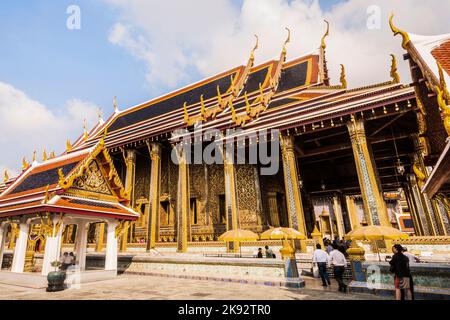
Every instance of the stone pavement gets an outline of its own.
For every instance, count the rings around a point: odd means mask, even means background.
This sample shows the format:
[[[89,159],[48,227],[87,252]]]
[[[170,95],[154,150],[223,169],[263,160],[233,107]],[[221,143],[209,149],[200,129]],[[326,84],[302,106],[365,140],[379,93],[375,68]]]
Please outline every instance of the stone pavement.
[[[114,280],[105,281],[81,285],[80,289],[68,289],[62,292],[48,293],[41,289],[33,289],[0,284],[0,300],[132,300],[378,300],[383,298],[376,296],[364,294],[346,294],[338,293],[335,284],[330,288],[323,289],[315,279],[306,279],[307,288],[297,289],[290,289],[278,287],[199,280],[127,275],[123,275]]]

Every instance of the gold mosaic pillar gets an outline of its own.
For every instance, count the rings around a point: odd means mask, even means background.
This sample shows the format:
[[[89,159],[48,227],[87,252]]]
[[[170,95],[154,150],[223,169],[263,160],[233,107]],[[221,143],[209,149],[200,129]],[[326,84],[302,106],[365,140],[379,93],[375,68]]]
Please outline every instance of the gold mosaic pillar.
[[[97,228],[98,232],[96,240],[96,252],[102,252],[104,246],[103,241],[104,243],[105,225],[105,223],[99,223],[98,225],[97,223]]]
[[[224,170],[225,192],[226,214],[226,220],[227,230],[235,230],[239,228],[238,203],[237,197],[236,180],[234,160],[234,150],[231,146],[230,149],[225,149],[223,152]],[[228,251],[237,253],[239,250],[239,242],[228,242]]]
[[[339,200],[337,195],[336,194],[333,198],[333,211],[335,216],[338,236],[341,238],[345,235],[345,231],[343,217],[341,204]]]
[[[359,182],[363,200],[364,208],[368,214],[369,220],[369,225],[376,225],[391,226],[388,215],[381,188],[379,184],[379,180],[374,161],[369,150],[366,137],[364,125],[364,121],[360,120],[353,120],[347,124],[352,145],[357,172]]]
[[[435,227],[426,200],[424,196],[421,192],[417,180],[416,176],[413,174],[409,174],[408,178],[411,189],[411,199],[414,204],[421,221],[422,221],[422,225],[423,231],[425,236],[433,236],[437,235]]]
[[[135,204],[134,193],[135,178],[136,160],[136,150],[127,150],[126,153],[125,160],[126,168],[125,189],[130,192],[130,204],[133,209]],[[131,222],[126,222],[126,225],[124,227],[125,231],[122,237],[121,251],[126,253],[129,234],[129,223]]]
[[[354,199],[352,196],[347,196],[345,197],[346,199],[347,209],[349,216],[351,230],[355,230],[356,228],[360,226],[359,219],[357,213],[355,204]]]
[[[156,243],[158,239],[159,231],[159,217],[160,201],[161,179],[161,147],[158,143],[153,143],[148,145],[150,154],[151,162],[150,190],[149,203],[150,206],[149,211],[148,228],[147,251],[155,248]]]
[[[294,136],[280,136],[281,147],[284,177],[286,197],[288,212],[289,227],[296,229],[305,235],[307,235],[306,227],[303,208],[300,187],[299,189],[298,172],[295,151],[295,141]],[[302,240],[301,243],[301,251],[306,253],[306,241]]]
[[[267,192],[266,194],[269,212],[270,224],[273,227],[280,227],[279,215],[277,199],[277,193],[275,192]]]
[[[187,252],[187,248],[189,236],[189,230],[190,228],[189,223],[190,201],[190,194],[189,171],[189,165],[186,158],[186,151],[181,145],[175,146],[175,151],[177,155],[178,163],[178,173],[177,196],[177,204],[176,208],[177,214],[177,252],[182,253]]]
[[[408,184],[404,186],[403,191],[404,189],[405,196],[410,212],[412,218],[414,223],[415,235],[417,236],[421,236],[425,235],[423,227],[423,222],[421,216],[420,216],[412,195],[411,187],[408,182]]]

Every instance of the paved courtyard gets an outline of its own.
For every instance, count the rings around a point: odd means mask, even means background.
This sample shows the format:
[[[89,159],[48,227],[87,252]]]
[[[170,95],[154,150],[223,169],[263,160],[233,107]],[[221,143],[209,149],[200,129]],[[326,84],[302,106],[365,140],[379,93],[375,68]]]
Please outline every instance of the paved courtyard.
[[[206,299],[219,300],[346,300],[378,300],[383,298],[365,294],[346,294],[338,293],[335,286],[325,289],[321,288],[315,280],[307,280],[307,288],[295,290],[279,287],[273,287],[261,285],[255,285],[199,280],[124,275],[112,280],[82,285],[80,289],[70,289],[60,292],[48,293],[43,289],[33,289],[0,284],[0,300],[49,300],[158,300],[202,300]]]

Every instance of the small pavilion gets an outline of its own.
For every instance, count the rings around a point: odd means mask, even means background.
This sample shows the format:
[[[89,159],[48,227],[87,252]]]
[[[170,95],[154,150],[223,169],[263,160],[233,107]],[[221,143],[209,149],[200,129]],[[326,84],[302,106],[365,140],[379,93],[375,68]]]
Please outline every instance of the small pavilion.
[[[46,158],[40,163],[33,159],[33,163],[29,164],[24,160],[22,173],[7,185],[0,195],[0,266],[2,262],[4,249],[9,226],[16,230],[17,238],[13,256],[11,272],[20,274],[24,272],[26,253],[29,243],[37,238],[41,238],[45,244],[45,250],[42,269],[42,274],[46,275],[53,270],[51,263],[60,259],[62,233],[66,226],[75,225],[77,230],[75,251],[76,263],[80,270],[84,271],[86,267],[86,260],[88,229],[90,223],[107,223],[107,232],[105,270],[110,271],[117,271],[117,257],[118,247],[117,240],[124,228],[125,223],[139,219],[139,214],[129,207],[130,197],[126,191],[116,170],[102,138],[95,146],[74,152],[65,152],[62,156]]]

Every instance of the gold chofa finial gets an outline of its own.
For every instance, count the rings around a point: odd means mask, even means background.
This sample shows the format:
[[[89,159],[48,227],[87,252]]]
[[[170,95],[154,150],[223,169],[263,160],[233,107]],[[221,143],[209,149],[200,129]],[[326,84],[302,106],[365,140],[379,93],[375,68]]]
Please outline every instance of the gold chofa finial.
[[[410,37],[409,36],[406,32],[401,30],[394,26],[393,21],[394,13],[392,13],[389,20],[389,24],[391,29],[395,36],[399,34],[402,36],[402,45],[403,49],[407,50],[407,45],[410,41]]]
[[[114,96],[113,101],[114,112],[116,113],[118,112],[117,97],[118,96]]]
[[[439,73],[440,88],[442,91],[444,100],[448,103],[450,103],[450,96],[445,79],[442,66],[439,62],[437,62]]]
[[[72,146],[72,145],[69,138],[68,140],[67,138],[66,145],[66,151],[69,152],[71,151],[73,147]]]
[[[254,54],[257,49],[258,49],[259,45],[259,39],[258,35],[254,34],[256,35],[254,35],[256,39],[256,43],[253,49],[252,50],[250,58],[252,60],[254,60]]]
[[[33,152],[32,162],[35,162],[36,160],[36,151]]]
[[[435,89],[437,93],[437,101],[443,115],[444,121],[444,127],[448,135],[449,137],[450,135],[450,106],[447,105],[444,99],[444,95],[443,91],[438,87],[440,86],[435,86]]]
[[[389,55],[392,57],[392,62],[391,66],[390,75],[392,79],[392,83],[396,83],[394,84],[400,83],[400,76],[398,72],[397,66],[397,62],[396,58],[394,54]]]
[[[102,113],[101,108],[98,108],[97,110],[98,120],[100,123],[103,122]]]
[[[321,48],[324,49],[326,48],[325,38],[328,36],[329,36],[329,22],[326,20],[323,21],[327,24],[327,27],[326,32],[323,36],[321,40]]]
[[[345,68],[343,64],[339,65],[341,66],[341,74],[340,78],[341,86],[344,90],[345,89],[347,88],[347,83],[346,79]]]
[[[53,150],[50,154],[49,159],[54,159],[56,156],[54,151]]]
[[[89,136],[87,128],[87,122],[85,118],[83,124],[84,131],[83,136],[84,140],[87,140],[88,136]]]
[[[24,170],[28,168],[30,164],[27,162],[25,156],[22,161],[22,170]]]
[[[290,44],[291,38],[291,31],[288,27],[284,28],[287,30],[288,34],[287,38],[284,43],[283,48],[283,53],[286,53],[286,47],[289,42]]]
[[[42,158],[43,161],[47,161],[48,157],[47,156],[46,150],[44,148]]]
[[[4,182],[7,183],[5,182],[9,181],[9,177],[8,172],[5,168],[4,173]]]

